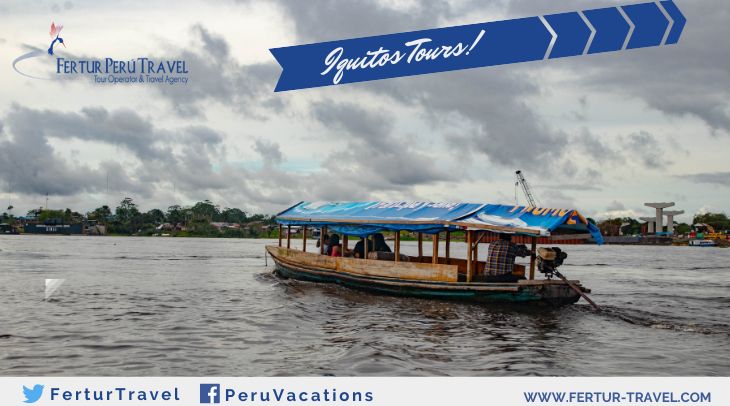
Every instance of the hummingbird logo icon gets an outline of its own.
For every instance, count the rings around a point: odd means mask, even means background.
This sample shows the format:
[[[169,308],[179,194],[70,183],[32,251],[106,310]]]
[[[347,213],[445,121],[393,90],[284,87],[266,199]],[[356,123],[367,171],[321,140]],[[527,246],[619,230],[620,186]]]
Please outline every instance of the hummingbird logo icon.
[[[48,50],[48,55],[54,55],[54,46],[56,42],[61,43],[66,48],[63,38],[59,37],[61,31],[63,27],[62,25],[56,26],[53,21],[50,30],[50,35],[53,39]]]
[[[49,34],[52,39],[49,47],[45,53],[44,53],[42,49],[36,49],[35,47],[30,51],[14,59],[11,67],[19,74],[34,79],[44,79],[44,80],[57,78],[55,75],[48,77],[38,76],[21,71],[18,67],[18,63],[24,60],[41,57],[44,55],[48,55],[52,58],[55,54],[55,46],[59,43],[65,47],[66,47],[65,40],[59,36],[64,26],[60,25],[56,25],[54,21],[51,23]],[[45,57],[51,59],[51,58]]]
[[[43,392],[44,386],[39,384],[35,384],[32,389],[31,389],[23,385],[23,392],[25,399],[24,403],[33,403],[37,402],[40,398]]]

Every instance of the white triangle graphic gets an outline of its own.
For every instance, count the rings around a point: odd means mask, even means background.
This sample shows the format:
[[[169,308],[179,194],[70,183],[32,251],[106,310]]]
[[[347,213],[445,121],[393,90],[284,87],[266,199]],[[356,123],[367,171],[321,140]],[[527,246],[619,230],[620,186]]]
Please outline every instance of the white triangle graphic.
[[[65,279],[45,279],[45,299],[48,300],[53,293],[65,282]]]

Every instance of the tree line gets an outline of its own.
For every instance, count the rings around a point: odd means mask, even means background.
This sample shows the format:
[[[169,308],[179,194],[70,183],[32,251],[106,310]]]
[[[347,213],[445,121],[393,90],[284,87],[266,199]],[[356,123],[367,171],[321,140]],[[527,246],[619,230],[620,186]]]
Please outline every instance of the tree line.
[[[142,212],[132,198],[126,197],[113,210],[106,204],[83,215],[70,209],[62,210],[33,209],[28,212],[28,217],[37,219],[39,223],[59,223],[70,224],[88,222],[95,222],[106,226],[107,234],[128,235],[146,235],[167,234],[175,236],[220,237],[276,237],[276,231],[274,216],[262,214],[250,214],[239,208],[221,208],[209,200],[198,202],[191,206],[171,205],[165,211],[157,208]],[[5,212],[3,216],[10,220],[10,216]]]

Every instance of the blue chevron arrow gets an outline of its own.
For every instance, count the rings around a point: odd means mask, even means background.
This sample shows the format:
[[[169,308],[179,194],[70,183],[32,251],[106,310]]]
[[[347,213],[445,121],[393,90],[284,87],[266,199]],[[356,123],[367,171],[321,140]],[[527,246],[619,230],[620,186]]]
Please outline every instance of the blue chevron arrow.
[[[671,26],[669,33],[665,42],[665,44],[675,44],[678,42],[684,27],[686,23],[686,19],[681,12],[674,3],[673,1],[661,1],[660,3],[663,7],[670,17],[673,23]]]
[[[619,8],[615,7],[584,11],[584,14],[596,30],[596,35],[589,49],[589,54],[604,52],[617,51],[622,49],[626,39],[631,29],[631,25],[623,16]]]
[[[663,39],[670,23],[670,21],[660,8],[657,3],[645,3],[643,4],[630,5],[621,7],[630,19],[635,24],[635,28],[626,48],[631,49],[661,45]]]
[[[586,49],[586,45],[590,40],[594,30],[588,26],[581,15],[577,12],[565,13],[545,16],[545,19],[556,33],[557,40],[550,54],[550,58],[558,58],[572,56],[583,55]]]
[[[545,20],[556,34],[556,41],[548,58],[555,58],[614,51],[663,45],[676,43],[684,27],[686,20],[672,0],[647,3],[567,13],[543,16]]]

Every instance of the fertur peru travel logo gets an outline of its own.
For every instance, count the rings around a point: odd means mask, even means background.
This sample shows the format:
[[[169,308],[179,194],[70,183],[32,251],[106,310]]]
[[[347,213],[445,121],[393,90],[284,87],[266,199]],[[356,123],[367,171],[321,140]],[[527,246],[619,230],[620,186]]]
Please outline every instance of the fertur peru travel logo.
[[[54,21],[52,22],[50,30],[50,35],[53,39],[48,50],[48,55],[54,55],[54,46],[57,42],[61,44],[66,48],[63,38],[59,37],[61,31],[63,27],[62,25],[56,26]]]
[[[43,392],[44,386],[39,384],[35,384],[32,389],[25,386],[23,386],[23,394],[26,400],[25,399],[24,403],[33,403],[37,402],[40,398]]]
[[[49,33],[52,40],[47,50],[38,47],[25,45],[30,51],[14,59],[11,65],[16,73],[29,78],[45,80],[74,79],[87,78],[97,85],[138,84],[165,85],[187,85],[189,78],[189,72],[186,61],[181,59],[158,59],[147,57],[140,57],[128,60],[109,57],[97,58],[73,58],[59,53],[58,43],[66,49],[66,41],[60,36],[63,26],[52,21]]]

